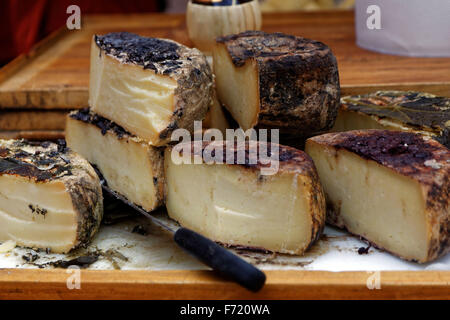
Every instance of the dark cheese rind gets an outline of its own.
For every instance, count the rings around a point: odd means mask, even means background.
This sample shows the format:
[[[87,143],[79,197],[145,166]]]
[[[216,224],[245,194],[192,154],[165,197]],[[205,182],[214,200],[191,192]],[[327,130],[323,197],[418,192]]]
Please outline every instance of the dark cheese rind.
[[[423,131],[430,134],[433,138],[447,147],[450,147],[450,98],[445,97],[441,97],[426,93],[407,91],[380,91],[363,95],[348,96],[341,99],[341,110],[347,111],[358,112],[381,119],[390,120],[397,123],[403,124],[418,132]]]
[[[120,126],[112,121],[92,112],[91,112],[89,108],[84,108],[71,112],[69,115],[70,118],[91,124],[101,129],[102,134],[105,135],[108,131],[112,132],[116,135],[119,140],[125,137],[136,137],[130,133]]]
[[[172,72],[179,68],[183,63],[178,52],[180,45],[175,42],[163,39],[145,37],[141,37],[135,34],[124,32],[112,33],[104,35],[95,35],[95,41],[98,46],[108,54],[126,63],[132,63],[137,64],[147,69],[151,69],[158,73],[167,74]]]
[[[217,42],[225,45],[233,63],[236,67],[243,66],[247,60],[253,59],[257,62],[259,77],[260,111],[258,117],[257,126],[267,128],[277,128],[286,133],[308,136],[316,132],[326,130],[333,126],[339,105],[340,90],[338,69],[336,59],[329,47],[321,42],[281,33],[267,33],[259,31],[248,31],[235,35],[231,35],[218,38]]]
[[[0,142],[0,175],[7,174],[25,177],[32,179],[38,182],[43,182],[60,178],[72,174],[73,166],[69,159],[70,155],[70,151],[65,147],[64,142],[58,145],[48,142],[38,143],[34,143],[23,140],[6,140]],[[27,148],[33,148],[35,152],[29,152]]]
[[[202,141],[197,147],[195,142],[191,142],[178,144],[180,147],[186,144],[190,145],[191,150],[191,154],[196,156],[205,157],[205,149],[207,148],[214,151],[221,150],[223,153],[221,157],[226,164],[231,165],[236,165],[257,170],[270,166],[266,163],[262,163],[259,154],[265,152],[267,157],[272,157],[279,161],[279,171],[292,171],[307,172],[310,176],[315,176],[315,167],[310,157],[303,151],[290,147],[273,143],[258,142],[254,141],[255,145],[255,151],[259,152],[256,163],[252,162],[250,151],[250,144],[247,142],[241,143],[226,141]],[[240,153],[243,153],[243,163],[238,162]],[[275,156],[277,151],[278,157]],[[205,162],[208,159],[204,158]],[[214,154],[214,157],[218,155]]]

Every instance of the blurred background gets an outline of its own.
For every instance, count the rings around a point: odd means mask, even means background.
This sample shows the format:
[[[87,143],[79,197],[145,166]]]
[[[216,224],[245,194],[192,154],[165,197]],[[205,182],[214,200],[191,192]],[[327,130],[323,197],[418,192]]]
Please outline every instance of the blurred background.
[[[155,12],[184,13],[188,0],[0,0],[0,47],[0,66],[4,65],[22,53],[26,52],[37,42],[52,32],[63,26],[66,22],[67,17],[66,8],[71,5],[77,5],[81,8],[82,14],[119,13],[134,13]],[[352,9],[355,0],[260,0],[262,12],[280,12],[306,10]]]

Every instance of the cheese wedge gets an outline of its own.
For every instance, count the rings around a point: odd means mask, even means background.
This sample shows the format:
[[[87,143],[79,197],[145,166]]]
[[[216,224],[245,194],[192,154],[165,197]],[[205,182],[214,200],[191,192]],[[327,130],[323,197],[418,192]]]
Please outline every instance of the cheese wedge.
[[[102,192],[98,177],[89,163],[78,155],[61,145],[46,142],[41,144],[31,144],[23,140],[0,140],[0,242],[11,240],[22,246],[51,250],[53,252],[64,253],[81,246],[87,245],[98,229],[103,215],[103,203]]]
[[[279,171],[272,175],[261,175],[263,165],[259,162],[253,165],[249,160],[248,145],[242,147],[221,141],[200,143],[199,152],[194,149],[194,143],[182,143],[174,147],[167,147],[165,153],[166,197],[166,205],[169,216],[184,226],[226,245],[260,249],[291,254],[303,254],[319,237],[325,223],[325,198],[314,165],[309,157],[303,152],[289,147],[279,146]],[[205,152],[214,148],[213,154],[223,153],[223,160],[227,157],[225,149],[226,144],[230,147],[230,164],[210,163]],[[198,160],[200,164],[190,163],[179,164],[177,157],[187,151],[192,151],[193,158]],[[236,159],[241,152],[243,156],[241,165]],[[268,149],[273,151],[273,145],[269,145]]]
[[[326,194],[328,209],[327,222],[365,238],[376,246],[384,249],[402,258],[423,263],[437,258],[450,251],[450,208],[449,203],[450,181],[450,150],[435,141],[417,134],[395,131],[373,130],[331,133],[307,139],[305,151],[313,158]]]
[[[406,91],[380,91],[368,94],[343,97],[341,100],[341,106],[334,126],[331,131],[337,132],[361,129],[381,129],[413,132],[431,137],[447,147],[450,147],[450,98],[436,96],[431,94],[425,93]]]
[[[87,108],[70,113],[67,118],[66,131],[66,138],[68,146],[84,157],[96,167],[106,181],[109,187],[137,205],[148,211],[152,211],[163,203],[163,151],[148,144],[127,132],[121,127],[111,121],[92,113]]]
[[[338,70],[336,60],[329,47],[320,42],[294,36],[277,33],[270,34],[258,31],[248,31],[235,35],[231,35],[218,38],[213,54],[214,68],[218,97],[242,129],[246,130],[255,126],[280,129],[282,133],[289,133],[306,136],[310,136],[317,132],[330,129],[334,123],[339,105],[340,91]]]
[[[170,40],[143,37],[133,34],[123,32],[96,36],[92,39],[90,73],[89,104],[94,112],[115,122],[129,132],[143,139],[156,146],[160,146],[169,142],[172,131],[178,128],[184,128],[193,131],[193,122],[204,118],[209,107],[212,91],[212,73],[204,55],[196,49],[192,49]]]

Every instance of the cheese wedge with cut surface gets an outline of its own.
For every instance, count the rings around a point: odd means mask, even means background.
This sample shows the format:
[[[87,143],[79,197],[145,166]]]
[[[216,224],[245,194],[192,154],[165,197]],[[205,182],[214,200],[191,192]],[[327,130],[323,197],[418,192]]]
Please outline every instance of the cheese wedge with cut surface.
[[[140,206],[147,211],[151,211],[160,206],[163,199],[163,150],[149,145],[142,140],[130,134],[113,122],[91,112],[87,108],[69,113],[66,126],[66,138],[68,146],[83,156],[98,169],[110,188],[122,195],[135,204]]]
[[[64,253],[81,246],[87,245],[98,229],[103,215],[103,203],[102,192],[98,177],[89,163],[78,155],[61,145],[57,145],[53,143],[31,144],[23,140],[0,140],[0,242],[11,240],[21,246],[44,249],[49,249],[53,252]]]
[[[224,147],[227,143],[217,141],[212,143],[204,142],[200,152],[195,152],[194,143],[184,143],[166,148],[165,155],[166,197],[166,205],[169,216],[184,226],[200,233],[216,241],[227,245],[261,249],[290,254],[303,254],[319,237],[325,223],[325,199],[312,161],[304,152],[288,147],[280,146],[279,155],[279,171],[272,175],[261,175],[262,163],[250,164],[248,152],[243,159],[243,165],[231,159],[231,164],[208,164],[203,152],[213,146],[217,147],[215,154],[222,151],[224,160],[227,156]],[[175,149],[184,146],[199,158],[201,164],[178,164],[176,158],[180,150]],[[236,160],[238,154],[249,147],[231,146],[229,151]],[[273,151],[272,145],[268,147]]]
[[[327,222],[365,238],[376,246],[384,249],[404,259],[421,262],[427,262],[442,256],[450,250],[450,207],[449,203],[450,181],[450,150],[435,141],[417,134],[397,131],[375,130],[362,130],[326,134],[308,139],[306,143],[306,151],[313,159],[316,166],[326,195],[328,207]]]
[[[204,55],[196,49],[191,49],[171,40],[141,37],[134,34],[122,32],[93,37],[91,52],[89,101],[92,111],[118,124],[134,135],[138,136],[153,145],[160,146],[169,142],[172,131],[178,128],[185,128],[192,132],[194,120],[203,120],[210,104],[212,85],[212,73]]]
[[[421,134],[433,138],[447,147],[450,147],[450,98],[444,97],[439,97],[432,94],[408,91],[379,91],[368,94],[342,97],[341,102],[341,106],[334,126],[331,131],[336,132],[363,129],[382,129],[413,132]]]
[[[304,136],[310,136],[317,132],[330,129],[334,123],[339,105],[340,89],[337,62],[329,47],[320,42],[299,37],[278,33],[271,34],[258,31],[249,31],[234,35],[217,38],[213,54],[214,68],[218,98],[244,131],[255,126],[280,129],[281,133],[289,133]]]

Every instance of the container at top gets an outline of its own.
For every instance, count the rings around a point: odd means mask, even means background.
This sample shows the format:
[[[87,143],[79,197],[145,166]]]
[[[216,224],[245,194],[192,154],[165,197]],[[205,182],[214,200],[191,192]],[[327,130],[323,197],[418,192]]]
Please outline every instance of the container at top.
[[[196,47],[207,54],[211,54],[213,48],[217,37],[225,35],[234,34],[249,30],[260,30],[262,22],[260,7],[258,0],[190,0],[187,5],[186,20],[189,37]]]
[[[355,17],[356,39],[357,45],[368,50],[390,54],[421,57],[450,57],[450,0],[356,0],[355,7]]]

